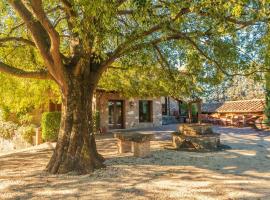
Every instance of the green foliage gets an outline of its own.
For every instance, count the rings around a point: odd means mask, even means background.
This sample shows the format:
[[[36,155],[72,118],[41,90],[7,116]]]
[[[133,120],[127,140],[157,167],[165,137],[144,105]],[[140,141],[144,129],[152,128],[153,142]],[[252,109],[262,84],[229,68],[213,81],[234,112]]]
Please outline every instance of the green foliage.
[[[57,85],[50,81],[26,80],[14,77],[4,74],[0,74],[0,81],[6,84],[2,84],[0,88],[0,107],[6,119],[13,113],[16,113],[17,120],[21,123],[29,123],[31,120],[29,114],[32,111],[41,107],[47,103],[51,100],[58,100],[60,97]]]
[[[14,137],[15,133],[15,132],[18,128],[18,125],[12,122],[8,121],[4,121],[0,120],[0,137],[4,139],[10,140]]]
[[[245,100],[252,99],[263,99],[265,96],[265,89],[264,91],[265,82],[262,80],[255,80],[251,77],[237,76],[233,76],[235,77],[230,77],[225,79],[221,84],[209,86],[210,85],[205,85],[205,91],[202,97],[207,101],[215,101],[219,102],[226,101]]]
[[[20,124],[30,124],[33,118],[33,116],[31,114],[27,113],[17,113],[17,117]]]
[[[42,129],[42,139],[45,141],[56,141],[58,136],[59,128],[60,130],[61,113],[59,112],[44,112],[42,115],[41,127]]]
[[[18,129],[20,130],[18,130],[24,140],[30,144],[33,144],[33,136],[35,136],[35,128],[37,128],[33,125],[28,125],[30,126],[23,126]]]
[[[262,68],[263,61],[259,54],[263,51],[269,54],[269,50],[264,49],[265,44],[269,44],[269,35],[267,27],[269,5],[267,1],[248,1],[244,0],[236,1],[221,0],[217,1],[210,0],[192,1],[187,0],[179,1],[153,1],[147,0],[115,1],[95,0],[91,1],[81,0],[72,1],[72,10],[75,14],[76,18],[67,17],[66,9],[54,9],[58,7],[64,8],[60,1],[43,0],[42,6],[48,17],[55,27],[60,36],[60,51],[66,59],[61,60],[67,66],[74,61],[89,63],[86,58],[93,58],[98,63],[107,59],[109,55],[118,55],[110,65],[126,69],[125,70],[113,69],[107,70],[102,79],[99,86],[107,90],[114,90],[122,92],[126,96],[171,96],[186,100],[191,96],[201,96],[204,84],[215,85],[222,83],[226,74],[230,75],[238,72],[245,73],[251,73]],[[12,112],[25,114],[49,101],[60,97],[58,89],[54,83],[49,81],[31,81],[0,74],[0,80],[2,84],[0,88],[0,106],[6,106]],[[27,71],[37,71],[46,68],[46,64],[40,54],[39,49],[13,40],[0,45],[0,61]],[[20,27],[16,27],[23,21],[15,12],[8,2],[0,1],[0,39],[8,35],[12,37],[22,37],[26,39],[31,39],[31,35],[24,22]],[[79,37],[75,41],[81,41],[78,57],[74,58],[70,47],[75,44],[73,36]],[[164,59],[162,59],[154,45],[158,47]],[[259,77],[260,73],[254,73],[254,77]],[[27,7],[31,9],[31,3]],[[25,117],[21,117],[25,121]]]
[[[188,107],[187,103],[183,103],[179,104],[181,112],[181,115],[186,116],[188,115]]]
[[[168,96],[172,96],[176,98],[185,100],[192,94],[196,93],[200,93],[200,87],[196,82],[195,77],[191,75],[189,76],[186,75],[187,72],[182,73],[177,69],[173,68],[171,69],[163,68],[156,63],[152,62],[152,66],[149,62],[144,65],[146,66],[130,66],[126,63],[122,63],[118,65],[118,67],[107,70],[103,75],[99,83],[99,87],[109,91],[118,91],[123,95],[127,97],[149,97]]]
[[[180,105],[181,115],[183,115],[187,116],[188,114],[188,103],[181,103]],[[191,109],[192,116],[196,116],[198,111],[197,108],[198,107],[194,104],[192,104]]]
[[[0,120],[2,120],[7,121],[7,120],[10,116],[11,113],[9,108],[7,106],[3,105],[1,109],[1,115]]]

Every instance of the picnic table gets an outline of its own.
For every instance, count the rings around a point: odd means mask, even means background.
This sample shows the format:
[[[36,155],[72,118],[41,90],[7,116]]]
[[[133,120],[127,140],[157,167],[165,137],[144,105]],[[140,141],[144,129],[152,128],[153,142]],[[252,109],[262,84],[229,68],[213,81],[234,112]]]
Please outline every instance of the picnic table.
[[[118,133],[114,133],[114,137],[118,140],[117,144],[118,148],[118,153],[120,153],[133,152],[135,157],[145,157],[149,155],[150,153],[150,141],[154,139],[154,134],[143,133],[137,132],[116,132]]]

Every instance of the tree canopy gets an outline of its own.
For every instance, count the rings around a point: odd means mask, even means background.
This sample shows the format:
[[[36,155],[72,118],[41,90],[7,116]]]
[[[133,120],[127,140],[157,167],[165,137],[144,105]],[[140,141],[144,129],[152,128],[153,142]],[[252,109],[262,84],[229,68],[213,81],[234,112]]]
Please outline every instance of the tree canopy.
[[[266,8],[268,7],[267,2],[261,1],[246,2],[242,1],[213,1],[208,0],[200,1],[154,1],[134,0],[132,1],[44,1],[34,7],[41,8],[52,26],[58,34],[59,40],[59,52],[64,64],[79,63],[83,56],[94,52],[95,60],[107,60],[110,65],[117,60],[117,66],[126,70],[109,69],[100,83],[101,87],[111,90],[119,90],[127,95],[152,95],[156,96],[160,94],[185,97],[191,95],[191,91],[202,91],[198,84],[206,82],[220,83],[225,75],[231,75],[236,73],[251,74],[263,71],[258,53],[261,49],[261,39],[267,30],[265,24],[268,19]],[[35,44],[35,39],[31,35],[24,20],[6,1],[1,1],[0,7],[1,11],[0,56],[1,72],[8,72],[20,77],[48,78],[46,64],[40,53],[41,49]],[[3,85],[1,95],[3,100],[6,96],[4,104],[9,105],[8,97],[16,100],[9,104],[17,111],[26,107],[21,104],[41,105],[42,100],[47,101],[48,96],[43,95],[45,88],[52,87],[47,81],[42,83],[26,81],[18,78],[18,85],[13,77],[10,81],[10,76],[2,75],[0,80],[9,84]],[[15,99],[24,99],[22,94],[26,87],[36,92],[28,97],[24,104]],[[37,17],[30,0],[26,7]],[[17,6],[24,6],[18,1]],[[38,98],[38,87],[41,92]],[[16,90],[16,95],[11,93]],[[16,5],[15,1],[9,1]]]
[[[162,60],[161,55],[155,52],[160,52],[170,65],[199,69],[204,68],[208,76],[217,76],[222,72],[226,74],[232,74],[238,72],[237,70],[247,70],[250,74],[255,70],[261,71],[262,67],[258,69],[247,55],[251,56],[259,46],[258,40],[266,30],[263,24],[268,20],[267,9],[268,5],[267,1],[214,1],[209,0],[199,1],[156,1],[136,0],[124,1],[120,0],[110,1],[64,1],[31,1],[24,3],[17,1],[1,1],[1,33],[0,37],[1,47],[1,71],[10,72],[14,75],[24,77],[47,78],[46,71],[49,60],[44,59],[46,49],[40,47],[44,45],[52,48],[54,42],[59,46],[58,55],[63,64],[76,65],[88,54],[95,53],[94,60],[104,61],[103,65],[111,65],[114,61],[123,62],[138,62],[142,63],[146,60],[155,57]],[[35,35],[33,39],[34,27],[30,28],[31,14],[35,17],[35,31],[49,32],[45,41],[49,44],[41,44],[42,39]],[[21,71],[11,70],[11,66],[19,67]]]

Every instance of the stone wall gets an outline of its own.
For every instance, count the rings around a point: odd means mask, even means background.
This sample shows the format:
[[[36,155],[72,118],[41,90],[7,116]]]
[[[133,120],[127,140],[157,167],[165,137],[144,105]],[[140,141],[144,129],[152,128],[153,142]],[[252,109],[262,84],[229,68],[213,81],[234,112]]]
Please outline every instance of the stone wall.
[[[123,101],[124,113],[123,112],[124,128],[127,129],[132,129],[149,127],[158,126],[162,125],[162,115],[161,108],[162,110],[161,99],[159,98],[130,98],[130,99],[123,97],[117,93],[115,93],[101,92],[96,94],[94,101],[97,104],[92,106],[97,110],[100,112],[100,125],[101,129],[104,133],[108,131],[108,101],[111,100],[121,100]],[[153,108],[152,109],[153,111],[152,122],[148,122],[140,123],[139,120],[139,100],[150,100],[154,103],[152,103]]]

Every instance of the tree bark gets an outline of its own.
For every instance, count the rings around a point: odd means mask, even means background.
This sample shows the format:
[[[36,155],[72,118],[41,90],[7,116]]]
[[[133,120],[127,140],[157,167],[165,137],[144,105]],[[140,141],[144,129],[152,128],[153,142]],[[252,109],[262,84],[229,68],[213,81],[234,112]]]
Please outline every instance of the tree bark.
[[[63,94],[62,112],[60,129],[57,144],[52,157],[46,168],[47,171],[54,174],[59,173],[75,172],[79,174],[91,173],[94,169],[105,167],[103,163],[104,159],[97,151],[96,147],[95,136],[93,132],[92,105],[92,101],[94,90],[94,84],[85,79],[85,80],[73,77],[68,80],[68,88],[65,88],[66,94]]]

